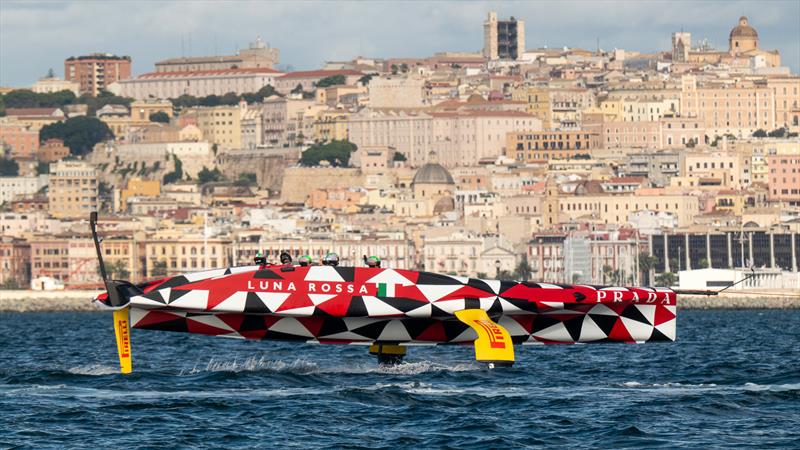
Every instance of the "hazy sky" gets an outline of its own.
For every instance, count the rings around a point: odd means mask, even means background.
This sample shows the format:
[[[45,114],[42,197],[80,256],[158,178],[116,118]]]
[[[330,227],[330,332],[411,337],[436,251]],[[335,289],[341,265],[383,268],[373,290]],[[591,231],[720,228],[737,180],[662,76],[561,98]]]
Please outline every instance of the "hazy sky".
[[[717,48],[727,49],[728,32],[744,14],[758,31],[762,49],[780,49],[784,63],[795,73],[800,72],[800,0],[720,1],[543,1],[515,2],[467,1],[378,1],[343,2],[327,1],[200,1],[178,0],[138,1],[115,0],[101,1],[45,2],[0,0],[0,86],[29,86],[50,68],[63,78],[63,60],[69,56],[101,51],[132,56],[134,75],[152,71],[156,60],[185,55],[229,54],[259,36],[281,52],[281,65],[295,70],[317,68],[326,60],[350,59],[356,56],[407,57],[427,56],[440,51],[479,51],[482,47],[482,23],[488,11],[497,10],[500,17],[514,16],[525,20],[527,47],[580,47],[594,49],[598,36],[603,49],[621,48],[650,51],[670,49],[670,32],[684,30],[692,33],[693,42],[705,38]]]

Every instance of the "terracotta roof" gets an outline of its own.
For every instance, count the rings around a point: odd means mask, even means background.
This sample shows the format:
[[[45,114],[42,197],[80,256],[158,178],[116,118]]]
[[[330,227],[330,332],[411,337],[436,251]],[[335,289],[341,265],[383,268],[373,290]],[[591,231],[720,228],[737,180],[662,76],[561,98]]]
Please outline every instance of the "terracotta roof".
[[[53,114],[58,108],[51,107],[53,108],[8,108],[5,110],[7,116],[52,116]]]
[[[458,112],[430,112],[429,115],[436,117],[451,117],[466,116],[483,117],[487,116],[496,117],[511,117],[532,118],[536,117],[525,112],[517,111],[487,110],[480,109],[471,109],[467,110],[463,110]]]
[[[211,76],[216,75],[235,75],[258,74],[278,74],[282,73],[274,69],[264,68],[240,68],[234,69],[229,69],[190,71],[164,72],[152,72],[143,74],[132,80],[122,80],[125,81],[134,81],[144,79],[170,78],[191,77]]]
[[[281,76],[281,78],[321,78],[338,75],[351,76],[361,76],[365,74],[359,71],[347,69],[343,69],[341,70],[324,70],[302,71],[290,72]]]
[[[614,177],[609,180],[610,183],[642,183],[645,179],[645,177],[637,176],[627,176],[623,177]]]

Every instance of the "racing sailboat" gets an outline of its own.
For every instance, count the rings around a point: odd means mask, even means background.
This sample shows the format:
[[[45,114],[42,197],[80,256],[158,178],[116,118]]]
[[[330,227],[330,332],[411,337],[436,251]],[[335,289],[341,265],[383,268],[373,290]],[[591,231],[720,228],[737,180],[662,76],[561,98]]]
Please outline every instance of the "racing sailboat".
[[[674,341],[676,337],[676,293],[668,288],[571,285],[503,280],[487,280],[420,271],[373,267],[343,267],[328,265],[259,264],[215,269],[175,276],[136,285],[107,277],[96,229],[97,213],[91,213],[90,224],[106,292],[93,299],[99,307],[113,311],[115,332],[122,373],[132,372],[131,328],[183,332],[257,340],[276,339],[328,344],[364,344],[383,363],[399,363],[410,345],[473,344],[476,359],[491,367],[512,365],[515,359],[514,344],[551,344]]]

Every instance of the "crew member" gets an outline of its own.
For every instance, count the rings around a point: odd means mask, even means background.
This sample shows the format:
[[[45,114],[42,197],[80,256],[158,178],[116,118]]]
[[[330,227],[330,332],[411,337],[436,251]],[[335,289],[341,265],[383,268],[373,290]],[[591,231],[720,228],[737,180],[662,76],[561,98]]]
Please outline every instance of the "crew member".
[[[368,267],[374,268],[378,268],[381,266],[381,262],[379,258],[377,256],[373,255],[365,259],[365,262]]]
[[[279,259],[281,263],[281,264],[288,265],[292,263],[292,259],[291,255],[287,252],[286,253],[285,251],[280,253]]]
[[[339,257],[336,253],[330,252],[325,255],[322,260],[322,264],[324,265],[331,266],[338,266],[339,262]]]
[[[266,258],[261,251],[262,250],[258,250],[254,259],[255,264],[263,266],[264,265],[266,265]]]
[[[303,267],[309,266],[311,265],[312,261],[311,257],[307,255],[304,255],[299,258],[299,265]]]

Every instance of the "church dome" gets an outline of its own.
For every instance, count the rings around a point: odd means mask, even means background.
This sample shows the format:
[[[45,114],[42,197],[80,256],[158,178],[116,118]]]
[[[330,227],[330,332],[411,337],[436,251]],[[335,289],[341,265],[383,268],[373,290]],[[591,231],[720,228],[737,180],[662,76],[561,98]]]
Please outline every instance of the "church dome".
[[[454,180],[450,173],[440,164],[433,162],[429,162],[420,168],[413,177],[412,184],[455,184]]]
[[[753,27],[749,26],[747,17],[743,16],[739,20],[739,24],[731,30],[730,35],[730,39],[737,38],[758,38],[757,31]]]
[[[485,103],[485,98],[480,94],[476,92],[472,94],[467,98],[466,103],[471,104]]]

